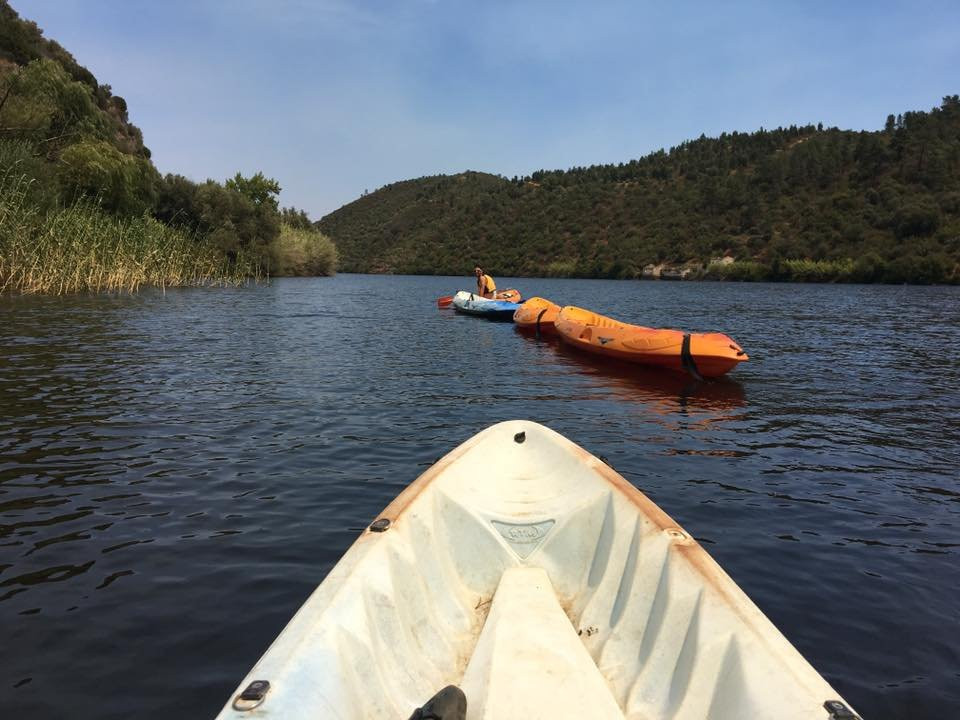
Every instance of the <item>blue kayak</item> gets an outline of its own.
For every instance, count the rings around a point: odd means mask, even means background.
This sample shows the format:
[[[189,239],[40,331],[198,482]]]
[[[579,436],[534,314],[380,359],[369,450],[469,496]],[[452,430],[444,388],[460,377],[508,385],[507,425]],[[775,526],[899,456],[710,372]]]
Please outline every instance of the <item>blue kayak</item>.
[[[492,320],[513,322],[513,315],[520,306],[518,303],[500,300],[487,299],[475,294],[464,291],[460,291],[454,296],[452,304],[456,312],[478,316]]]

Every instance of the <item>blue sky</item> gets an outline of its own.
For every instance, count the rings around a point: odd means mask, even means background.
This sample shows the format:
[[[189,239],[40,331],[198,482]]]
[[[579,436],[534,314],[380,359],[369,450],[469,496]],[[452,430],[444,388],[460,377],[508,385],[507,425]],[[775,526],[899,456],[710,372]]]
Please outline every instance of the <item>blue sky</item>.
[[[316,219],[361,195],[396,180],[468,169],[513,176],[548,169],[628,160],[699,136],[810,122],[855,129],[880,129],[887,114],[933,107],[944,95],[960,93],[960,2],[819,1],[791,2],[523,2],[436,0],[349,2],[345,0],[10,0],[20,16],[33,20],[127,102],[132,121],[141,128],[160,172],[178,172],[199,181],[261,171],[281,182],[281,203],[305,209]]]

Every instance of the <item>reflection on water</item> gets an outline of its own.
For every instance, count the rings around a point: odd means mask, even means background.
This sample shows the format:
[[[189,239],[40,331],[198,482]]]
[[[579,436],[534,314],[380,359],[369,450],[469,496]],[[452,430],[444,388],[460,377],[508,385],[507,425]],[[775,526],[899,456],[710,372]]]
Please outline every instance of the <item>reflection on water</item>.
[[[538,365],[542,363],[542,371],[566,375],[583,380],[576,394],[571,400],[607,399],[632,404],[635,411],[639,411],[668,430],[676,430],[680,427],[675,421],[681,416],[684,420],[684,428],[693,431],[708,431],[717,424],[736,419],[738,415],[736,411],[746,406],[745,391],[741,383],[729,377],[704,380],[697,380],[683,373],[661,370],[601,356],[589,355],[568,346],[555,337],[536,338],[530,334],[518,332],[517,336],[524,342],[536,344],[544,353],[537,358]],[[710,454],[726,454],[732,451],[710,450]]]
[[[609,461],[693,533],[796,646],[867,717],[948,717],[960,704],[956,670],[960,484],[960,364],[950,363],[960,321],[958,289],[509,280],[510,286],[645,325],[730,333],[752,357],[724,379],[696,383],[685,376],[581,354],[564,346],[519,335],[510,327],[435,309],[435,298],[464,283],[457,279],[342,276],[317,280],[287,280],[252,289],[150,291],[134,297],[0,298],[0,646],[0,707],[13,718],[128,717],[149,708],[159,714],[209,718],[363,526],[427,465],[486,425],[513,417],[543,422]]]
[[[658,370],[599,356],[589,356],[558,342],[556,350],[565,361],[565,366],[570,370],[611,388],[625,401],[632,400],[645,403],[655,412],[666,414],[691,410],[709,410],[714,411],[734,409],[745,406],[745,397],[743,385],[730,377],[705,380],[697,380],[687,375],[675,372]]]

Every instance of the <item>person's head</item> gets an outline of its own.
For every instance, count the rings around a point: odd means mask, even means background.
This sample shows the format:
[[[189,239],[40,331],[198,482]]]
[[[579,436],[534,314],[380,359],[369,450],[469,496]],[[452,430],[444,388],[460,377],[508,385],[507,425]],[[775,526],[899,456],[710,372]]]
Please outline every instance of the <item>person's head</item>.
[[[484,274],[482,269],[480,266],[476,266],[474,271],[477,278],[480,278]]]

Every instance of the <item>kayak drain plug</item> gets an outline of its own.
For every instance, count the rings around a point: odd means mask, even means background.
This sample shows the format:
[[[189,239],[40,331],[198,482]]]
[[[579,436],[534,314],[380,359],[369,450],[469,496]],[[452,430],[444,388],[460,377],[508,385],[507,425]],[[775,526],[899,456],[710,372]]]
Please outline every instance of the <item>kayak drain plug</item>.
[[[386,518],[380,518],[373,522],[368,528],[373,532],[384,532],[390,527],[391,521]]]
[[[519,444],[523,443],[525,440],[525,431],[521,431],[521,432],[515,434],[514,437],[514,441]]]

